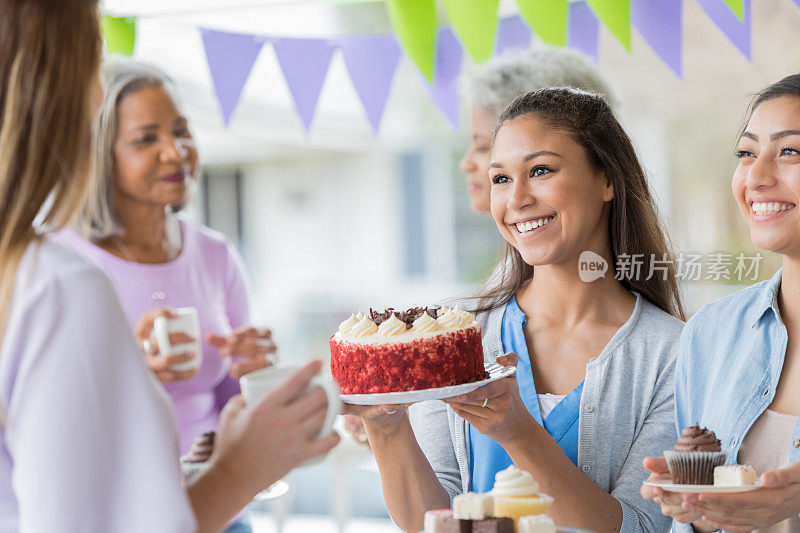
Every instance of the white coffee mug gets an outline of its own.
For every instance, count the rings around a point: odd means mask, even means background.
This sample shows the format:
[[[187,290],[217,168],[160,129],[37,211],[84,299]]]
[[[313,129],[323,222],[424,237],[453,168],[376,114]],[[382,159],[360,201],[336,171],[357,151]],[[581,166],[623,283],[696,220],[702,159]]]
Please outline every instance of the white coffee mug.
[[[159,352],[163,355],[174,355],[189,351],[194,357],[189,361],[172,366],[170,370],[181,371],[191,370],[199,367],[202,362],[202,346],[200,336],[200,328],[198,310],[192,306],[170,310],[177,316],[173,319],[162,316],[156,318],[154,322],[153,336],[158,344]],[[172,345],[169,340],[169,333],[182,333],[194,339],[194,341]]]
[[[279,367],[269,367],[254,371],[245,375],[240,378],[240,385],[246,404],[253,405],[283,383],[292,375],[299,370],[302,366],[283,366]],[[340,389],[337,383],[333,380],[318,375],[313,377],[303,394],[318,386],[323,389],[327,397],[327,412],[320,431],[315,438],[319,439],[327,437],[334,431],[333,427],[337,416],[341,411]],[[320,462],[322,457],[304,462],[302,466],[306,466]]]

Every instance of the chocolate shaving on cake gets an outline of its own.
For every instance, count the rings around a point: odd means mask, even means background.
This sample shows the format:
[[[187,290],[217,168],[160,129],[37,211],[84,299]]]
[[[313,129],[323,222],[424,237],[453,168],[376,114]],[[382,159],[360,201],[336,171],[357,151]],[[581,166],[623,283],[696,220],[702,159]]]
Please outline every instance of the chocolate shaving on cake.
[[[419,307],[415,307],[407,310],[401,313],[398,317],[401,321],[405,322],[408,328],[412,327],[414,321],[424,314],[425,314],[427,308]]]
[[[370,317],[373,322],[378,326],[382,323],[390,318],[392,314],[398,315],[393,308],[388,308],[381,312],[376,311],[370,308]]]
[[[437,319],[437,313],[438,309],[423,307],[414,307],[401,312],[397,311],[393,308],[388,308],[381,312],[370,309],[370,317],[373,322],[378,325],[387,320],[394,314],[400,321],[405,323],[408,330],[413,327],[413,322],[426,313],[434,319]]]

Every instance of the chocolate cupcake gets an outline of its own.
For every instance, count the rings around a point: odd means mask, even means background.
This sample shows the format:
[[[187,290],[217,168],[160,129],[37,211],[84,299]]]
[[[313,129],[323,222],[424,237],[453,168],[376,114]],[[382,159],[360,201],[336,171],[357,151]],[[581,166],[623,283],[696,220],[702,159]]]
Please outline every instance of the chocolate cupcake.
[[[728,453],[721,450],[721,444],[713,432],[696,424],[683,430],[672,451],[663,452],[674,484],[714,485],[714,469],[725,463]]]
[[[187,485],[204,471],[207,467],[207,463],[212,455],[214,448],[215,432],[211,431],[200,435],[195,438],[188,453],[181,457],[180,461],[184,484]]]

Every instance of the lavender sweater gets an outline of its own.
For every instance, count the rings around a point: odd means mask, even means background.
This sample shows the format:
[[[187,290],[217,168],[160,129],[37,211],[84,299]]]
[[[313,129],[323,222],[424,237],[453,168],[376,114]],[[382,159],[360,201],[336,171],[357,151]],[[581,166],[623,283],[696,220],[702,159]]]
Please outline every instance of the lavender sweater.
[[[63,230],[54,239],[100,267],[113,283],[130,327],[133,328],[142,314],[154,308],[167,307],[174,308],[191,306],[198,309],[202,337],[211,332],[223,334],[249,322],[248,286],[242,261],[231,242],[222,234],[180,216],[183,244],[181,254],[171,262],[160,264],[141,264],[122,259],[85,240],[75,230]],[[216,429],[219,412],[228,399],[239,392],[238,382],[227,374],[230,361],[219,356],[217,349],[203,340],[203,364],[197,375],[185,382],[164,384],[173,404],[177,420],[181,453],[186,453],[196,435]]]

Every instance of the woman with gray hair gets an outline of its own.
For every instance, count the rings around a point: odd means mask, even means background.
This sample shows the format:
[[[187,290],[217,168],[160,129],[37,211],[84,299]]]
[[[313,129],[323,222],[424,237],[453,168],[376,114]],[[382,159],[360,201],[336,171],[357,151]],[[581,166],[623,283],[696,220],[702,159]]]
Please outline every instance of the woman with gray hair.
[[[268,365],[276,349],[269,330],[249,326],[248,286],[242,261],[234,246],[221,234],[176,214],[186,202],[198,168],[198,152],[185,115],[181,112],[172,80],[157,67],[133,60],[117,60],[106,65],[102,73],[106,94],[95,123],[94,164],[97,188],[84,208],[85,228],[63,231],[59,236],[60,241],[99,266],[112,280],[130,325],[141,344],[147,364],[166,388],[175,407],[181,453],[188,452],[195,436],[217,429],[220,412],[225,403],[239,391],[238,377]],[[202,353],[161,353],[151,334],[158,317],[175,318],[174,308],[197,308],[199,332],[170,333],[168,340],[173,346],[198,341],[191,337],[203,332]],[[202,354],[200,366],[186,365]],[[250,531],[245,525],[234,531]]]
[[[544,87],[553,86],[569,87],[587,90],[601,95],[613,105],[613,96],[607,83],[584,55],[576,51],[562,48],[548,48],[536,50],[511,51],[467,71],[461,80],[464,97],[471,113],[470,132],[471,143],[460,162],[460,169],[467,174],[467,185],[472,211],[489,215],[490,187],[488,173],[492,134],[497,117],[518,95]]]

